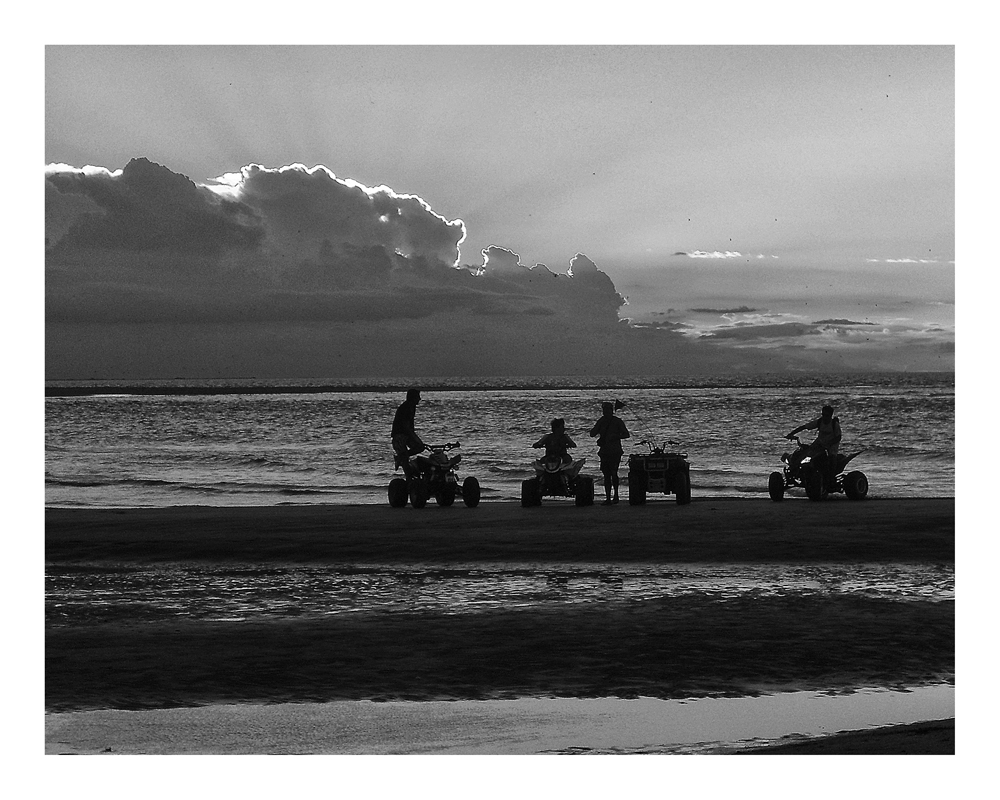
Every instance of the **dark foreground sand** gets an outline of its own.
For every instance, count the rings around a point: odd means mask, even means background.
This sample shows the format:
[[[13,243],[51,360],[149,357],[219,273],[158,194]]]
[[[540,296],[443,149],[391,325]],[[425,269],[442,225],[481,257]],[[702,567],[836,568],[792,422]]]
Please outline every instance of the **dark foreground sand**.
[[[948,719],[885,727],[874,730],[849,731],[805,741],[780,744],[740,753],[758,755],[955,755],[955,719]]]
[[[886,499],[854,503],[838,495],[820,504],[793,497],[777,504],[767,500],[697,499],[685,507],[666,500],[633,507],[626,504],[577,508],[569,501],[547,501],[543,507],[524,509],[512,502],[485,502],[473,509],[462,506],[393,509],[386,506],[286,506],[255,508],[190,507],[113,510],[46,509],[46,559],[51,563],[189,561],[441,564],[480,562],[690,563],[695,562],[954,562],[955,499]]]
[[[668,698],[749,694],[789,690],[848,691],[859,686],[901,687],[954,680],[954,603],[900,602],[863,598],[742,597],[726,602],[681,598],[630,605],[566,605],[475,614],[368,613],[233,624],[198,620],[145,623],[137,620],[49,627],[46,634],[46,711],[188,707],[221,703],[288,703],[367,700],[483,699],[531,696]],[[838,497],[827,502],[695,499],[689,507],[663,501],[645,505],[580,508],[557,500],[532,510],[513,503],[484,503],[478,508],[391,509],[387,506],[46,510],[46,559],[50,565],[193,563],[284,564],[652,563],[917,563],[950,566],[954,561],[954,501],[950,499],[848,501]],[[954,752],[953,726],[943,724],[920,733],[871,733],[844,741],[864,752],[913,752],[919,740],[925,752]],[[832,746],[801,742],[791,748]]]

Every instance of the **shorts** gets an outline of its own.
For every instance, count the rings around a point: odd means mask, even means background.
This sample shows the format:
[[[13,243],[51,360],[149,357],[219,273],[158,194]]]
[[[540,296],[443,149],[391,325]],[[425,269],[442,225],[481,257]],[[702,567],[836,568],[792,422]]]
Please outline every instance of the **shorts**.
[[[619,469],[622,458],[622,454],[599,454],[600,462],[600,469],[602,473],[616,473]]]

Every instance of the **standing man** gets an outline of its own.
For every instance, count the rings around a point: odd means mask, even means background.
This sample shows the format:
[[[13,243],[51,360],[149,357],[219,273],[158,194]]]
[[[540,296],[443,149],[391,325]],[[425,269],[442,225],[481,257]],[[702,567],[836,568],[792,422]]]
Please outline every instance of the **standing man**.
[[[427,449],[415,430],[415,415],[417,406],[420,401],[420,391],[416,389],[407,390],[405,401],[398,406],[393,419],[391,431],[391,444],[396,455],[395,460],[396,469],[402,467],[405,475],[409,476],[409,457]]]
[[[602,416],[595,424],[590,432],[590,437],[598,437],[600,468],[603,476],[606,499],[603,506],[619,503],[619,482],[618,471],[623,453],[621,440],[631,437],[624,422],[614,414],[617,404],[605,401],[602,405]]]

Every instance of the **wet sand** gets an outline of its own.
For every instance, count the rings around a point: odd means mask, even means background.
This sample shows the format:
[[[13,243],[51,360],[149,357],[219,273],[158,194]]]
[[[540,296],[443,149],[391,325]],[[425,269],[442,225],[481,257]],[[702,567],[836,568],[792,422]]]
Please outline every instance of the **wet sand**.
[[[737,696],[792,690],[847,691],[859,686],[901,687],[954,681],[954,603],[822,597],[749,597],[709,603],[695,597],[617,605],[566,604],[465,614],[376,612],[239,623],[193,620],[148,623],[131,619],[46,629],[46,710],[51,713],[96,709],[166,709],[226,703],[302,703],[341,700],[465,700],[525,697],[676,697]],[[392,509],[387,506],[46,510],[46,561],[58,565],[193,563],[272,564],[673,563],[954,563],[954,499],[848,501],[838,497],[825,502],[699,499],[684,507],[664,499],[647,505],[580,508],[558,500],[527,510],[514,503],[484,503],[477,508]],[[940,752],[951,752],[937,730]],[[912,747],[897,736],[890,747]]]
[[[690,505],[679,506],[667,499],[636,505],[577,507],[571,501],[547,500],[542,507],[525,509],[513,502],[484,502],[475,509],[462,506],[391,509],[388,505],[243,507],[239,508],[193,507],[100,510],[46,509],[46,560],[51,563],[98,562],[216,561],[278,563],[450,564],[476,562],[528,563],[545,561],[595,563],[954,562],[955,499],[877,499],[856,503],[838,495],[818,504],[794,497],[784,501],[695,498]]]

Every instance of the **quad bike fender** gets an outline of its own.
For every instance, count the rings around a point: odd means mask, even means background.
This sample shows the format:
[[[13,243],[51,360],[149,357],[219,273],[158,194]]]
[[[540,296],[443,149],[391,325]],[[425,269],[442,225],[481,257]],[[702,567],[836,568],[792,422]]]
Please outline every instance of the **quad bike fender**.
[[[857,456],[866,451],[863,449],[858,451],[857,451],[846,457],[846,458],[843,462],[842,470]]]

